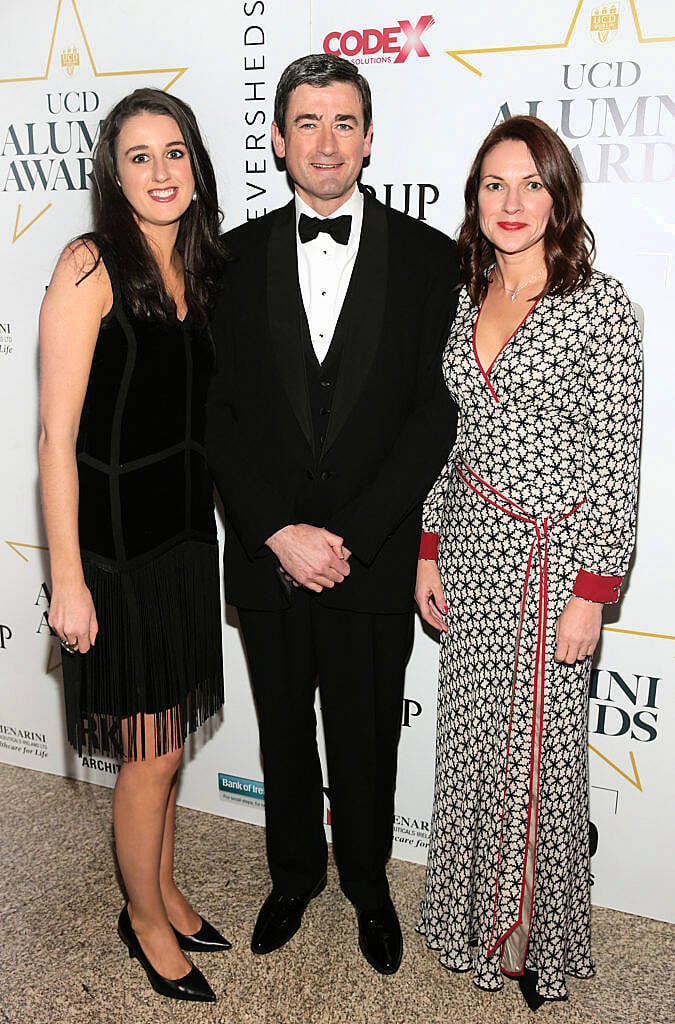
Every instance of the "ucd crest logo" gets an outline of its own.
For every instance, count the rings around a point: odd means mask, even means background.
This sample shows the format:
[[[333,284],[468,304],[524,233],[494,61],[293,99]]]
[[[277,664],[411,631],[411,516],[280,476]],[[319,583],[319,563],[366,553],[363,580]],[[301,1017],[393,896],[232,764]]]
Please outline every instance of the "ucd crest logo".
[[[613,3],[594,8],[591,13],[590,28],[591,34],[596,36],[599,42],[603,44],[607,42],[609,38],[614,36],[618,30],[619,18],[619,4]]]
[[[80,56],[77,47],[74,46],[61,50],[60,60],[61,66],[71,78],[80,64]]]

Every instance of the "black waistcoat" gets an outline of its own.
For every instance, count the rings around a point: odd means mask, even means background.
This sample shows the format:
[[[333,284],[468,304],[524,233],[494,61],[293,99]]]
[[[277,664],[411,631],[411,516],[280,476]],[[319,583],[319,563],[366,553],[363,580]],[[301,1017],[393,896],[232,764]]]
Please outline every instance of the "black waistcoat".
[[[313,434],[315,466],[319,463],[325,443],[345,336],[347,316],[340,316],[329,348],[323,362],[319,362],[312,343],[307,319],[302,302],[300,300],[301,316],[301,331]]]
[[[302,347],[307,392],[312,428],[313,454],[313,464],[306,474],[307,482],[297,494],[295,510],[299,521],[320,525],[327,520],[330,510],[330,484],[326,485],[333,471],[324,459],[337,382],[343,354],[353,328],[355,311],[354,290],[350,288],[347,292],[325,360],[320,363],[313,348],[309,327],[300,291],[298,295],[300,316],[299,340]]]

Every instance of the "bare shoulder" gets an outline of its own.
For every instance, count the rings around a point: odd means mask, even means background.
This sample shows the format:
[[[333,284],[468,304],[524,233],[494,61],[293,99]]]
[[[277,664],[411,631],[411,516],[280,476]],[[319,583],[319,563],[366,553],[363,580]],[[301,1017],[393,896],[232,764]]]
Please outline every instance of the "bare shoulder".
[[[58,302],[72,302],[79,307],[83,305],[94,307],[101,318],[109,311],[113,303],[112,285],[98,246],[91,238],[78,238],[69,243],[62,252],[55,267],[45,298],[45,303]]]
[[[76,284],[81,281],[93,277],[95,281],[102,281],[109,280],[100,252],[99,248],[93,240],[88,238],[77,238],[65,246],[58,260],[54,273],[54,277],[70,279]]]

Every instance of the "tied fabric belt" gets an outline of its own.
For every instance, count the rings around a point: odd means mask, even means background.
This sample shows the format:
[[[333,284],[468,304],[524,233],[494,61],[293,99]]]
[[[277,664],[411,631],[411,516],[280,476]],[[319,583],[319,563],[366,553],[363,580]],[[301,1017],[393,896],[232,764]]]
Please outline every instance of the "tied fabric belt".
[[[548,589],[548,553],[549,531],[582,507],[583,500],[557,518],[535,516],[489,484],[460,459],[457,469],[458,476],[477,496],[504,514],[532,527],[532,540],[524,570],[523,590],[514,656],[507,746],[505,759],[498,857],[495,880],[493,918],[488,947],[488,957],[502,946],[502,971],[519,973],[524,964],[532,917],[536,853],[539,776],[542,742],[546,672],[545,662]],[[522,679],[521,659],[528,593],[533,586],[539,589],[535,596],[536,614],[536,640],[532,679]],[[531,712],[531,721],[525,749],[515,749],[524,730],[518,730],[516,722],[518,708],[522,708],[525,699]],[[524,836],[517,816],[524,792],[527,784],[527,822]],[[514,895],[514,880],[519,881],[519,891]],[[513,938],[507,947],[506,939]]]

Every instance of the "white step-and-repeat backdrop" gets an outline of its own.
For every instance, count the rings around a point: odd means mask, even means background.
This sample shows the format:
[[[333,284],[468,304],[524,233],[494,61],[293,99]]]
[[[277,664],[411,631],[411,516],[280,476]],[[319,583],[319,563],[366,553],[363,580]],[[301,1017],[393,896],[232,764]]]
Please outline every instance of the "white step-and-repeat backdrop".
[[[78,758],[65,744],[59,648],[47,625],[49,579],[37,486],[37,311],[58,253],[67,240],[88,227],[91,154],[101,117],[120,96],[143,84],[170,89],[194,106],[215,161],[226,227],[261,215],[290,197],[285,175],[275,167],[269,140],[275,85],[283,66],[304,53],[326,50],[352,59],[368,77],[374,94],[375,150],[362,178],[384,202],[453,234],[461,220],[463,183],[475,149],[493,124],[511,113],[534,113],[554,126],[574,153],[585,182],[585,212],[598,240],[597,266],[621,279],[644,318],[646,369],[644,436],[638,540],[633,569],[619,610],[609,612],[593,674],[589,719],[592,818],[598,832],[593,899],[597,904],[675,921],[672,856],[675,827],[671,752],[675,746],[675,715],[672,577],[674,567],[672,453],[673,309],[673,76],[675,12],[664,0],[620,0],[617,4],[562,0],[554,4],[481,0],[470,4],[420,0],[226,0],[164,0],[160,11],[146,0],[34,0],[2,7],[3,49],[0,75],[0,453],[0,761],[112,786],[118,766],[104,759]],[[263,790],[255,717],[234,610],[227,609],[225,635],[227,705],[223,716],[192,741],[179,799],[190,807],[262,824]],[[421,863],[425,860],[432,795],[437,649],[419,629],[408,673],[401,745],[394,855]]]

